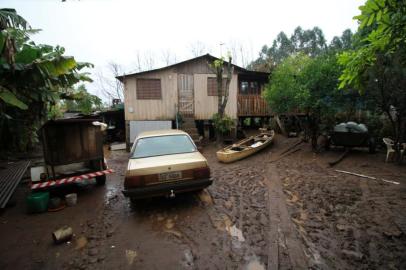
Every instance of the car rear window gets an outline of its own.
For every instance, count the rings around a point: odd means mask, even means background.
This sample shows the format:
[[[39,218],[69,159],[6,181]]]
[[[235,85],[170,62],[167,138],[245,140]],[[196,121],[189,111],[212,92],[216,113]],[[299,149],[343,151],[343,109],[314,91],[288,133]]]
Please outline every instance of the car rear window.
[[[131,158],[140,158],[156,156],[195,152],[196,148],[188,136],[184,135],[170,135],[168,136],[162,136],[142,138],[138,140],[136,145],[131,155]]]

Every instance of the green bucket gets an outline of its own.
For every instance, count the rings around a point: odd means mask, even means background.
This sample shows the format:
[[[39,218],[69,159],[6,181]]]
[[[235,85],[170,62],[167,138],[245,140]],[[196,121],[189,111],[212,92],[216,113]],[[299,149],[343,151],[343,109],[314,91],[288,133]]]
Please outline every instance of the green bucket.
[[[49,192],[36,192],[29,195],[26,200],[27,204],[27,209],[29,213],[39,213],[47,211],[48,207],[49,199]]]

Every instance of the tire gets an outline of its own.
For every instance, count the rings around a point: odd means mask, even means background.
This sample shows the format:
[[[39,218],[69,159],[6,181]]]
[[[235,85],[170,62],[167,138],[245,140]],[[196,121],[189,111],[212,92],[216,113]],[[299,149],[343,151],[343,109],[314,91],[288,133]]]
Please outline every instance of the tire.
[[[102,186],[105,185],[106,179],[106,175],[101,175],[103,176],[97,176],[96,179],[96,183],[98,186]]]
[[[370,138],[369,141],[368,148],[369,146],[369,153],[373,154],[374,153],[376,152],[376,143],[374,138]]]

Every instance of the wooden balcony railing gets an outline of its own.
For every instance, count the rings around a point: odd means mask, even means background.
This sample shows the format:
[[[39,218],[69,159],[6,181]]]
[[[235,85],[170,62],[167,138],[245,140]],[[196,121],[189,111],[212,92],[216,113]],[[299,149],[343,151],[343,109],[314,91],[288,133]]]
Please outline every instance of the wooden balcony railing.
[[[271,115],[271,111],[268,105],[264,99],[259,95],[238,95],[237,106],[237,115],[240,116],[269,116]]]

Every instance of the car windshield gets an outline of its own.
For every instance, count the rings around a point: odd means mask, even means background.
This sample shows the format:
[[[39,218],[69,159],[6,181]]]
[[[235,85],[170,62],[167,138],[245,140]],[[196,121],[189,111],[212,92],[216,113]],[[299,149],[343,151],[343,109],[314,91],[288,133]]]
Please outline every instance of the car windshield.
[[[184,135],[171,135],[167,136],[148,137],[139,139],[131,155],[131,158],[140,158],[174,154],[195,152],[196,150],[195,146],[191,141],[188,136]]]

